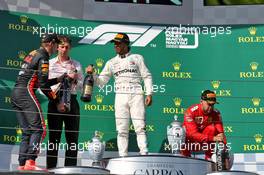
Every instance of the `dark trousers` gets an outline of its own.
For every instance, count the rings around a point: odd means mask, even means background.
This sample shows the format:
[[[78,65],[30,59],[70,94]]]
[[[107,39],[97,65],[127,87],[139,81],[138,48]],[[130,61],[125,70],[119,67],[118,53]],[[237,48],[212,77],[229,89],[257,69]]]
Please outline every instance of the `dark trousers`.
[[[49,139],[47,151],[47,168],[54,168],[57,166],[58,152],[59,148],[65,148],[66,153],[65,158],[65,166],[75,166],[77,165],[78,143],[79,127],[80,115],[80,110],[78,101],[76,99],[76,95],[72,95],[71,100],[71,108],[70,112],[66,113],[62,113],[58,112],[56,103],[52,101],[49,102],[48,107],[48,115],[47,117],[48,121],[49,135]],[[63,146],[59,146],[63,127],[63,122],[64,124],[66,142],[68,146],[67,147]],[[70,149],[70,148],[74,148],[75,149]]]
[[[204,142],[200,143],[198,142],[190,136],[189,136],[187,132],[186,137],[186,144],[191,145],[192,143],[196,143],[198,144],[193,144],[193,146],[188,146],[188,148],[184,150],[181,150],[181,153],[185,156],[189,157],[191,156],[191,152],[195,152],[204,151],[205,153],[205,158],[206,160],[210,160],[213,154],[214,150],[214,144],[211,144],[214,142]],[[216,127],[215,128],[214,124],[213,124],[206,126],[201,132],[201,134],[210,136],[212,137],[217,135],[218,134],[219,134]],[[202,150],[202,148],[206,146],[206,144],[208,148],[206,150]]]
[[[22,130],[22,134],[21,141],[19,149],[19,156],[18,160],[20,166],[24,166],[27,159],[28,160],[35,160],[39,152],[41,142],[44,138],[46,134],[46,128],[41,109],[40,105],[33,91],[25,89],[27,87],[19,88],[15,87],[12,93],[11,100],[12,107],[16,112],[17,119],[20,126]]]

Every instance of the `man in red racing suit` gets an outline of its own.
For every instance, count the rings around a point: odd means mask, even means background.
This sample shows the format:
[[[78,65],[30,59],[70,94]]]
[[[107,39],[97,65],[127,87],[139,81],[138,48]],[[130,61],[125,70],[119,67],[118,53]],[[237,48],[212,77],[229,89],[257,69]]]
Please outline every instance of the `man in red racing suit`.
[[[51,90],[50,86],[59,82],[62,78],[62,77],[55,79],[48,80],[49,70],[49,56],[57,50],[57,44],[59,41],[56,34],[47,34],[42,37],[41,44],[40,48],[29,53],[24,59],[21,69],[17,78],[16,83],[12,92],[11,100],[12,108],[16,111],[17,119],[19,124],[22,129],[22,136],[19,151],[19,159],[18,157],[19,165],[18,170],[45,170],[40,168],[35,165],[35,160],[37,157],[40,147],[40,143],[44,138],[46,134],[46,128],[44,120],[42,113],[40,104],[35,94],[35,92],[39,87],[43,93],[50,99],[55,99],[56,95]]]
[[[186,142],[184,147],[181,152],[184,156],[191,156],[191,151],[205,151],[205,160],[211,160],[211,158],[215,144],[211,144],[217,142],[222,142],[226,145],[226,138],[225,138],[223,126],[220,113],[218,110],[214,109],[214,104],[219,102],[216,101],[216,96],[214,92],[209,90],[205,90],[201,96],[201,100],[200,104],[193,105],[186,110],[184,117],[183,127],[186,129]]]

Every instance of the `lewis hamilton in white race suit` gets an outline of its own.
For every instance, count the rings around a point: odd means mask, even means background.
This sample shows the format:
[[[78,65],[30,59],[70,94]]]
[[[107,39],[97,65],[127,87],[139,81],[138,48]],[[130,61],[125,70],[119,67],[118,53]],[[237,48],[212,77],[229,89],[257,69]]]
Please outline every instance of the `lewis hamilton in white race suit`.
[[[102,88],[109,80],[113,76],[115,80],[115,111],[116,127],[118,134],[117,141],[119,156],[128,156],[128,146],[129,130],[130,116],[134,126],[137,137],[137,143],[140,150],[140,154],[144,155],[148,154],[147,141],[145,125],[145,105],[150,106],[152,102],[152,78],[151,74],[145,64],[144,59],[141,55],[137,54],[132,54],[128,51],[130,50],[129,43],[129,37],[124,33],[118,33],[113,40],[111,40],[114,44],[117,55],[113,58],[108,61],[105,66],[100,75],[95,77],[95,84]],[[144,92],[141,83],[143,79],[145,87],[146,98],[144,104]],[[87,72],[91,72],[93,69],[90,65],[86,69]]]

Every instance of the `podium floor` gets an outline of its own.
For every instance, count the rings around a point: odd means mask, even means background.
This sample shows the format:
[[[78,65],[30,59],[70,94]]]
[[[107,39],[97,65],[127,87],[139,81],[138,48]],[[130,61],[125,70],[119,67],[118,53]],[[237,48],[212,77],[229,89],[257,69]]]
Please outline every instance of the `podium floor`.
[[[185,157],[178,155],[174,155],[170,154],[166,155],[155,154],[151,154],[151,155],[119,157],[114,157],[102,159],[101,166],[79,166],[65,167],[50,169],[49,172],[31,171],[0,171],[0,175],[4,174],[7,175],[50,175],[62,174],[83,175],[102,175],[106,174],[125,175],[258,175],[254,173],[242,171],[229,171],[215,172],[216,166],[214,162],[205,160],[204,159]]]

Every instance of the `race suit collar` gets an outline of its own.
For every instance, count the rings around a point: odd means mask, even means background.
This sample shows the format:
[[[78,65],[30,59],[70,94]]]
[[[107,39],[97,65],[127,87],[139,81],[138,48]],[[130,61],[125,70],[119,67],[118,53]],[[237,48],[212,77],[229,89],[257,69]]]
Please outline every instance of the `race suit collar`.
[[[63,61],[62,62],[59,58],[59,56],[56,56],[55,58],[55,62],[58,63],[62,64],[65,63],[72,63],[72,61],[71,57],[67,57],[70,59]]]
[[[119,56],[117,57],[122,59],[128,57],[130,54],[130,52],[127,53],[123,55],[118,55],[120,54],[116,55]]]
[[[201,103],[199,105],[198,103],[201,113],[204,115],[211,115],[209,114],[213,113],[214,109],[209,113],[207,113],[207,112],[203,110],[203,107]]]

